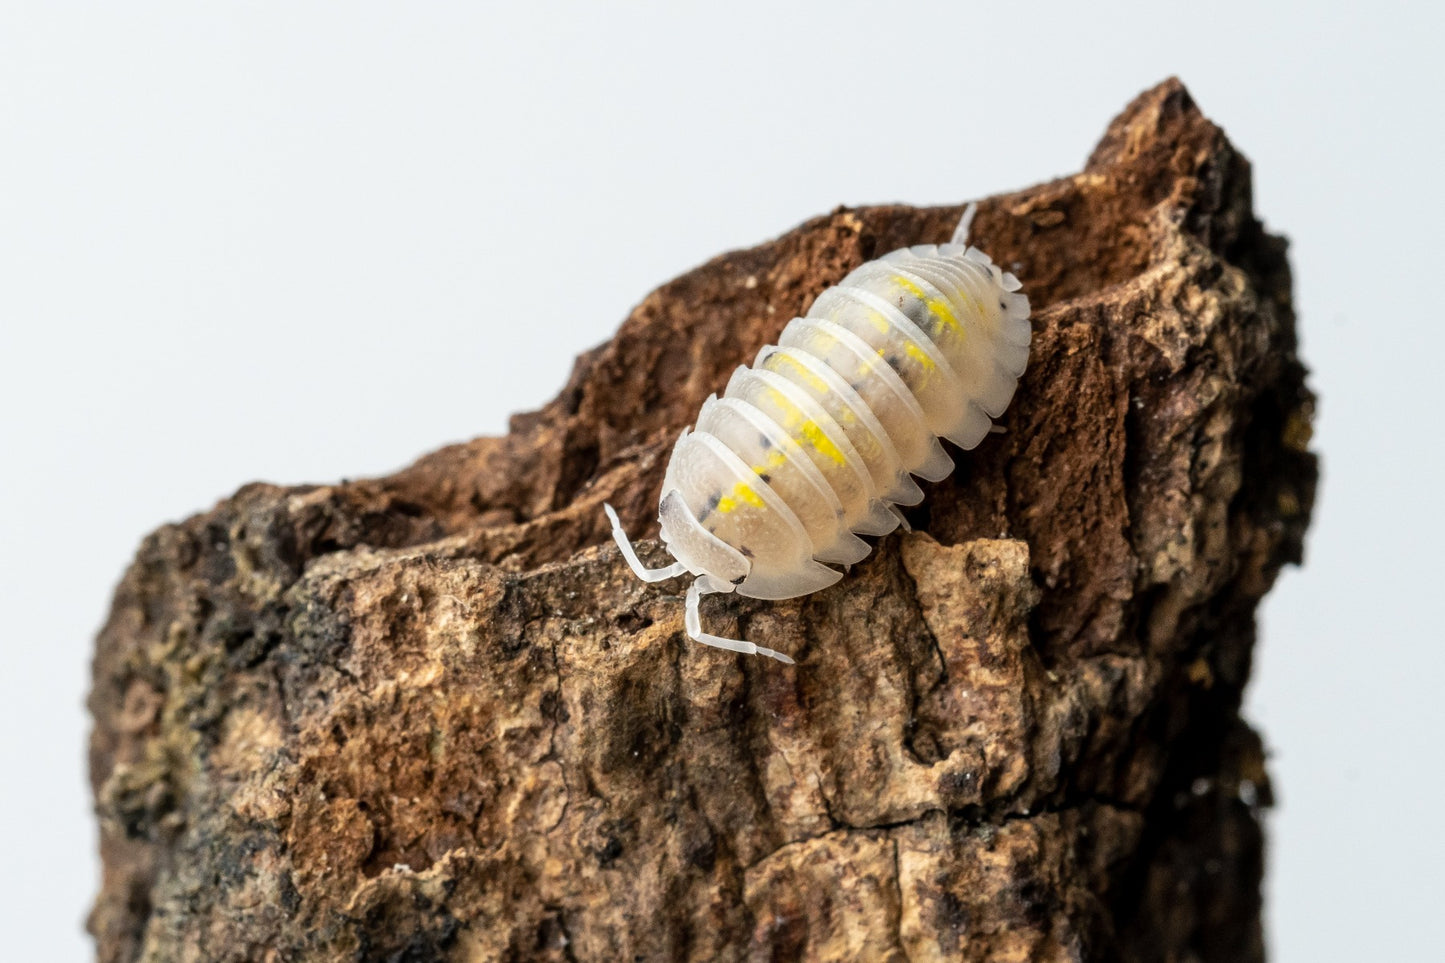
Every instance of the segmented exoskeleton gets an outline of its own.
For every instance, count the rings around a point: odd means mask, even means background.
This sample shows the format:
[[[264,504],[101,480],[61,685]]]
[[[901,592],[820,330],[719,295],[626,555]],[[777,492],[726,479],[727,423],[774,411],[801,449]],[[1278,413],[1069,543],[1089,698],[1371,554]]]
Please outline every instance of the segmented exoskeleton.
[[[1028,301],[1019,281],[966,241],[975,206],[969,205],[950,243],[904,248],[862,265],[817,298],[805,316],[789,322],[776,345],[763,347],[751,367],[738,367],[722,394],[704,402],[694,431],[684,430],[673,450],[662,489],[659,515],[662,539],[677,562],[652,571],[642,566],[611,506],[605,506],[617,543],[637,577],[652,582],[688,573],[696,576],[686,596],[685,625],[689,638],[711,645],[793,662],[778,651],[701,632],[698,600],[703,594],[732,592],[765,600],[790,598],[823,589],[843,577],[832,565],[859,562],[872,548],[857,535],[885,535],[903,521],[896,506],[917,504],[924,496],[912,476],[936,482],[954,469],[939,437],[968,450],[979,444],[1005,409],[1026,366],[1031,336]]]

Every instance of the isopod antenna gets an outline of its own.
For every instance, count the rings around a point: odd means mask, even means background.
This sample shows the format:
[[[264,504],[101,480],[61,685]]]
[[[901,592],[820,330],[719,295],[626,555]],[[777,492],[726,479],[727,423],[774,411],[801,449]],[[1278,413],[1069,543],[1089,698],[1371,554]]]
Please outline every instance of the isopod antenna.
[[[952,244],[967,244],[972,222],[977,212],[977,203],[969,203],[963,213],[951,239]]]
[[[703,575],[694,579],[688,590],[686,597],[684,622],[687,636],[694,641],[719,648],[746,654],[766,656],[787,664],[794,664],[794,660],[785,654],[747,641],[730,639],[702,632],[700,621],[700,598],[704,594],[729,593],[735,588],[732,584],[708,575]],[[604,502],[604,510],[612,526],[612,535],[633,573],[643,581],[651,584],[688,573],[686,567],[681,561],[658,569],[646,569],[640,560],[614,509]]]
[[[733,592],[733,586],[707,574],[696,578],[690,586],[686,597],[685,616],[685,626],[688,637],[693,640],[708,645],[741,653],[766,656],[787,664],[794,664],[795,660],[783,653],[745,641],[730,639],[701,632],[699,607],[701,595],[723,592]]]
[[[644,567],[622,526],[614,509],[608,504],[604,503],[604,510],[611,523],[613,537],[632,571],[639,579],[647,583],[653,583],[686,574],[686,567],[681,561],[658,569],[648,569]]]

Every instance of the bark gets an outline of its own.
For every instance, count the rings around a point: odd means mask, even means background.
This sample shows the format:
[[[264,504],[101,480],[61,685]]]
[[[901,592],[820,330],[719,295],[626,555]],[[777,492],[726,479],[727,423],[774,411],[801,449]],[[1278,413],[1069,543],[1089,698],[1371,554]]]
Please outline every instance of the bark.
[[[1260,960],[1261,810],[1271,801],[1260,739],[1239,717],[1260,600],[1285,562],[1299,562],[1317,468],[1307,449],[1312,402],[1297,355],[1285,245],[1252,215],[1249,165],[1172,79],[1138,97],[1109,128],[1081,174],[981,202],[973,237],[1022,279],[1036,309],[1033,359],[1004,425],[909,513],[915,532],[893,534],[834,589],[789,602],[708,598],[707,625],[795,654],[796,668],[687,643],[679,584],[639,584],[609,542],[601,502],[612,501],[633,533],[651,537],[668,449],[706,396],[852,266],[902,245],[946,240],[962,207],[840,209],[759,247],[723,255],[649,294],[609,343],[583,356],[557,400],[512,422],[511,434],[441,449],[392,477],[316,487],[247,486],[209,512],[149,535],[120,586],[95,651],[91,772],[102,829],[103,885],[90,921],[101,960]]]

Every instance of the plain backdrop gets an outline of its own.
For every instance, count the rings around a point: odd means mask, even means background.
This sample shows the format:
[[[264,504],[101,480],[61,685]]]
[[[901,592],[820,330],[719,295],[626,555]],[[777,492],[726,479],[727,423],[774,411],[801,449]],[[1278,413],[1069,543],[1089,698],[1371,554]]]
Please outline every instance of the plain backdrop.
[[[0,612],[0,831],[9,865],[0,878],[0,945],[9,960],[82,960],[93,952],[81,925],[99,875],[84,761],[89,650],[115,583],[145,532],[202,509],[254,478],[296,484],[387,472],[444,443],[504,430],[508,413],[539,406],[559,388],[575,354],[603,340],[650,288],[722,251],[758,243],[841,203],[954,203],[1076,171],[1109,120],[1139,91],[1174,73],[1254,163],[1257,208],[1271,229],[1290,236],[1304,351],[1321,404],[1316,437],[1325,472],[1304,569],[1287,571],[1266,605],[1248,712],[1270,745],[1279,806],[1269,817],[1268,936],[1277,961],[1438,959],[1445,856],[1436,810],[1442,797],[1440,584],[1442,429],[1434,408],[1445,345],[1436,283],[1442,259],[1441,19],[1422,4],[921,4],[493,5],[452,3],[10,2],[0,7]]]

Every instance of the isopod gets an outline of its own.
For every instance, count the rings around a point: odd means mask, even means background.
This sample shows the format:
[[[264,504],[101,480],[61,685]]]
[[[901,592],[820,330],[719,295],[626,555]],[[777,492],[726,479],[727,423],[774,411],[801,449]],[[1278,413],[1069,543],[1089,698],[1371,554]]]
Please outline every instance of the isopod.
[[[644,568],[611,505],[604,506],[615,540],[635,575],[649,583],[691,573],[684,618],[687,637],[705,644],[793,663],[783,652],[702,632],[699,611],[701,595],[732,592],[760,599],[788,599],[824,589],[843,577],[837,567],[860,562],[872,549],[858,535],[883,536],[904,521],[898,507],[918,504],[924,495],[912,476],[937,482],[955,467],[939,438],[969,450],[980,443],[1009,404],[1026,366],[1031,338],[1029,303],[1017,278],[966,241],[976,205],[968,206],[949,244],[909,246],[863,264],[817,298],[804,317],[792,319],[778,340],[733,373],[721,398],[713,395],[703,404],[694,430],[684,429],[673,449],[660,494],[661,539],[676,562],[654,571]]]

